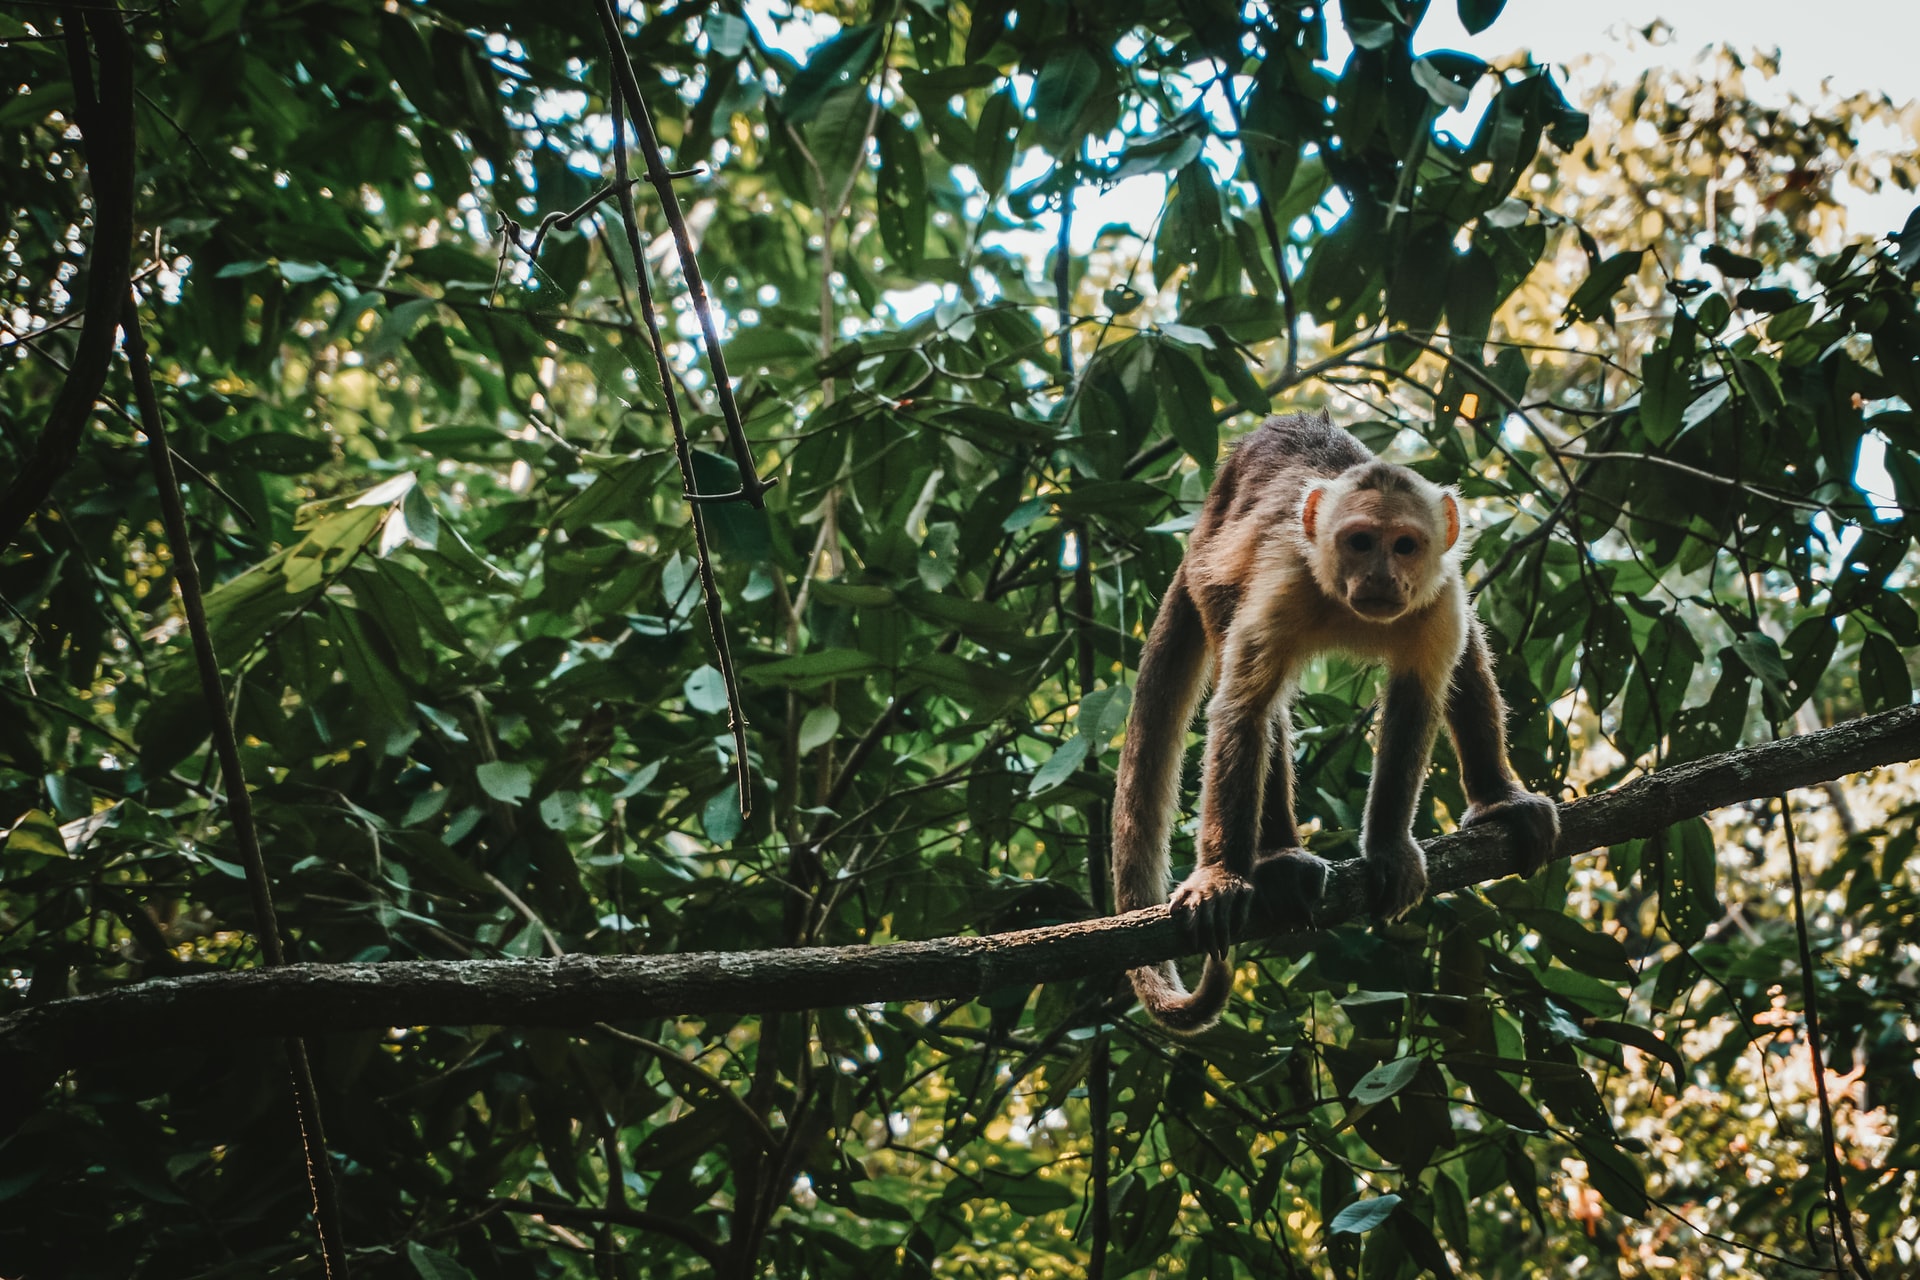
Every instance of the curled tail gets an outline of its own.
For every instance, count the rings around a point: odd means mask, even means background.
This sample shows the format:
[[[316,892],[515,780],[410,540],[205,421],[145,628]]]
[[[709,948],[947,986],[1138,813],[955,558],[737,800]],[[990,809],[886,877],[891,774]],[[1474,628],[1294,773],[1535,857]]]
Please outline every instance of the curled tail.
[[[1161,605],[1142,655],[1117,781],[1112,842],[1113,887],[1117,910],[1123,913],[1166,902],[1169,890],[1169,839],[1173,811],[1176,806],[1187,729],[1203,686],[1207,655],[1205,631],[1182,569],[1175,577]],[[1188,993],[1171,961],[1129,971],[1136,994],[1153,1019],[1175,1032],[1198,1033],[1216,1021],[1230,994],[1231,968],[1223,960],[1209,956],[1199,985]]]

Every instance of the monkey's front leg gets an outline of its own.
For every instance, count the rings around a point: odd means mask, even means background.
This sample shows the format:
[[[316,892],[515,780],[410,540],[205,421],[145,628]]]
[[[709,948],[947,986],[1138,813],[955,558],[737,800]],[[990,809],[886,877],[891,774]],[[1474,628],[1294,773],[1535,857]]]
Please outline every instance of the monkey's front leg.
[[[1273,712],[1269,751],[1269,765],[1262,801],[1259,847],[1251,873],[1256,889],[1256,910],[1281,926],[1310,927],[1314,908],[1323,897],[1330,872],[1329,863],[1304,849],[1295,823],[1293,775],[1287,699],[1282,698]]]
[[[1396,673],[1388,679],[1383,699],[1382,716],[1361,839],[1368,871],[1373,912],[1389,921],[1403,916],[1424,898],[1428,882],[1424,855],[1411,833],[1412,812],[1422,789],[1440,717],[1436,693],[1413,673]]]
[[[1470,621],[1466,645],[1453,673],[1446,714],[1469,806],[1460,821],[1463,828],[1497,821],[1509,831],[1517,856],[1520,875],[1534,875],[1552,855],[1559,836],[1558,806],[1549,798],[1526,791],[1512,772],[1507,759],[1504,724],[1505,708],[1495,683],[1487,644],[1477,620]]]
[[[1280,673],[1270,654],[1230,633],[1222,650],[1220,684],[1208,706],[1208,732],[1203,769],[1202,815],[1196,867],[1169,897],[1174,915],[1188,924],[1198,948],[1222,957],[1249,921],[1256,894],[1252,875],[1268,755],[1267,725],[1280,687]]]

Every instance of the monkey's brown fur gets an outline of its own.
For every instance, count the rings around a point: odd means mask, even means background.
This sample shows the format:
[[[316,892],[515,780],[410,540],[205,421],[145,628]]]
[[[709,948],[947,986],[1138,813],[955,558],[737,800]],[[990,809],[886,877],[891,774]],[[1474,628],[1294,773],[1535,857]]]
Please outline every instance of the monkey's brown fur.
[[[1214,1023],[1232,986],[1227,950],[1255,907],[1302,922],[1324,889],[1328,864],[1301,848],[1293,813],[1288,708],[1303,663],[1323,652],[1340,651],[1380,662],[1387,670],[1377,748],[1361,837],[1376,913],[1391,919],[1413,908],[1426,893],[1426,868],[1410,825],[1444,707],[1469,805],[1462,825],[1498,820],[1510,825],[1527,874],[1548,858],[1558,834],[1557,808],[1523,789],[1507,765],[1503,707],[1483,635],[1468,602],[1459,567],[1464,550],[1455,496],[1405,468],[1381,461],[1323,414],[1272,417],[1223,460],[1143,651],[1118,778],[1113,837],[1114,895],[1122,913],[1167,900],[1169,829],[1178,797],[1185,732],[1211,671],[1216,687],[1208,709],[1197,865],[1170,902],[1208,956],[1202,979],[1188,994],[1171,963],[1132,970],[1132,984],[1150,1014],[1169,1029],[1193,1034]]]

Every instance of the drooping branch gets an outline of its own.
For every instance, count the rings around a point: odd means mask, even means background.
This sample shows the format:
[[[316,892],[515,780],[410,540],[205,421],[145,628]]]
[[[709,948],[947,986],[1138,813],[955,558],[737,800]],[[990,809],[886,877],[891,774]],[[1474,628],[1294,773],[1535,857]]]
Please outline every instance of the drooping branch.
[[[232,973],[170,977],[33,1007],[0,1020],[0,1080],[37,1085],[61,1070],[108,1056],[212,1038],[283,1037],[396,1026],[496,1024],[577,1027],[600,1021],[688,1014],[767,1013],[883,1002],[964,998],[1009,985],[1078,979],[1180,956],[1188,948],[1164,906],[1120,916],[987,936],[860,946],[646,956],[574,956],[540,959],[294,965]],[[1653,835],[1673,824],[1731,804],[1821,783],[1856,771],[1920,758],[1920,707],[1906,707],[1811,733],[1676,766],[1563,806],[1560,857]],[[1503,831],[1482,827],[1426,842],[1432,892],[1450,892],[1509,874],[1513,858]],[[1365,909],[1364,870],[1350,862],[1336,867],[1318,917],[1324,927],[1359,918]]]

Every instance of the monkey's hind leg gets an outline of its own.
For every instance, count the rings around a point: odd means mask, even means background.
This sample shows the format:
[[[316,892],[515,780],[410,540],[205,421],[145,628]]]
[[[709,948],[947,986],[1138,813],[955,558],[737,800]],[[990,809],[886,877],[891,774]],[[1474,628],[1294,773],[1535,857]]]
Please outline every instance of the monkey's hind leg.
[[[1559,837],[1558,806],[1548,797],[1516,789],[1508,798],[1490,803],[1472,803],[1462,817],[1460,827],[1467,828],[1495,822],[1507,830],[1518,863],[1517,874],[1523,877],[1532,877],[1551,859]]]
[[[1255,911],[1273,925],[1284,928],[1311,928],[1315,908],[1324,896],[1330,871],[1328,862],[1302,848],[1293,813],[1293,771],[1288,729],[1288,708],[1284,697],[1272,720],[1268,775],[1264,789],[1259,851],[1255,857],[1252,873],[1256,894]]]

